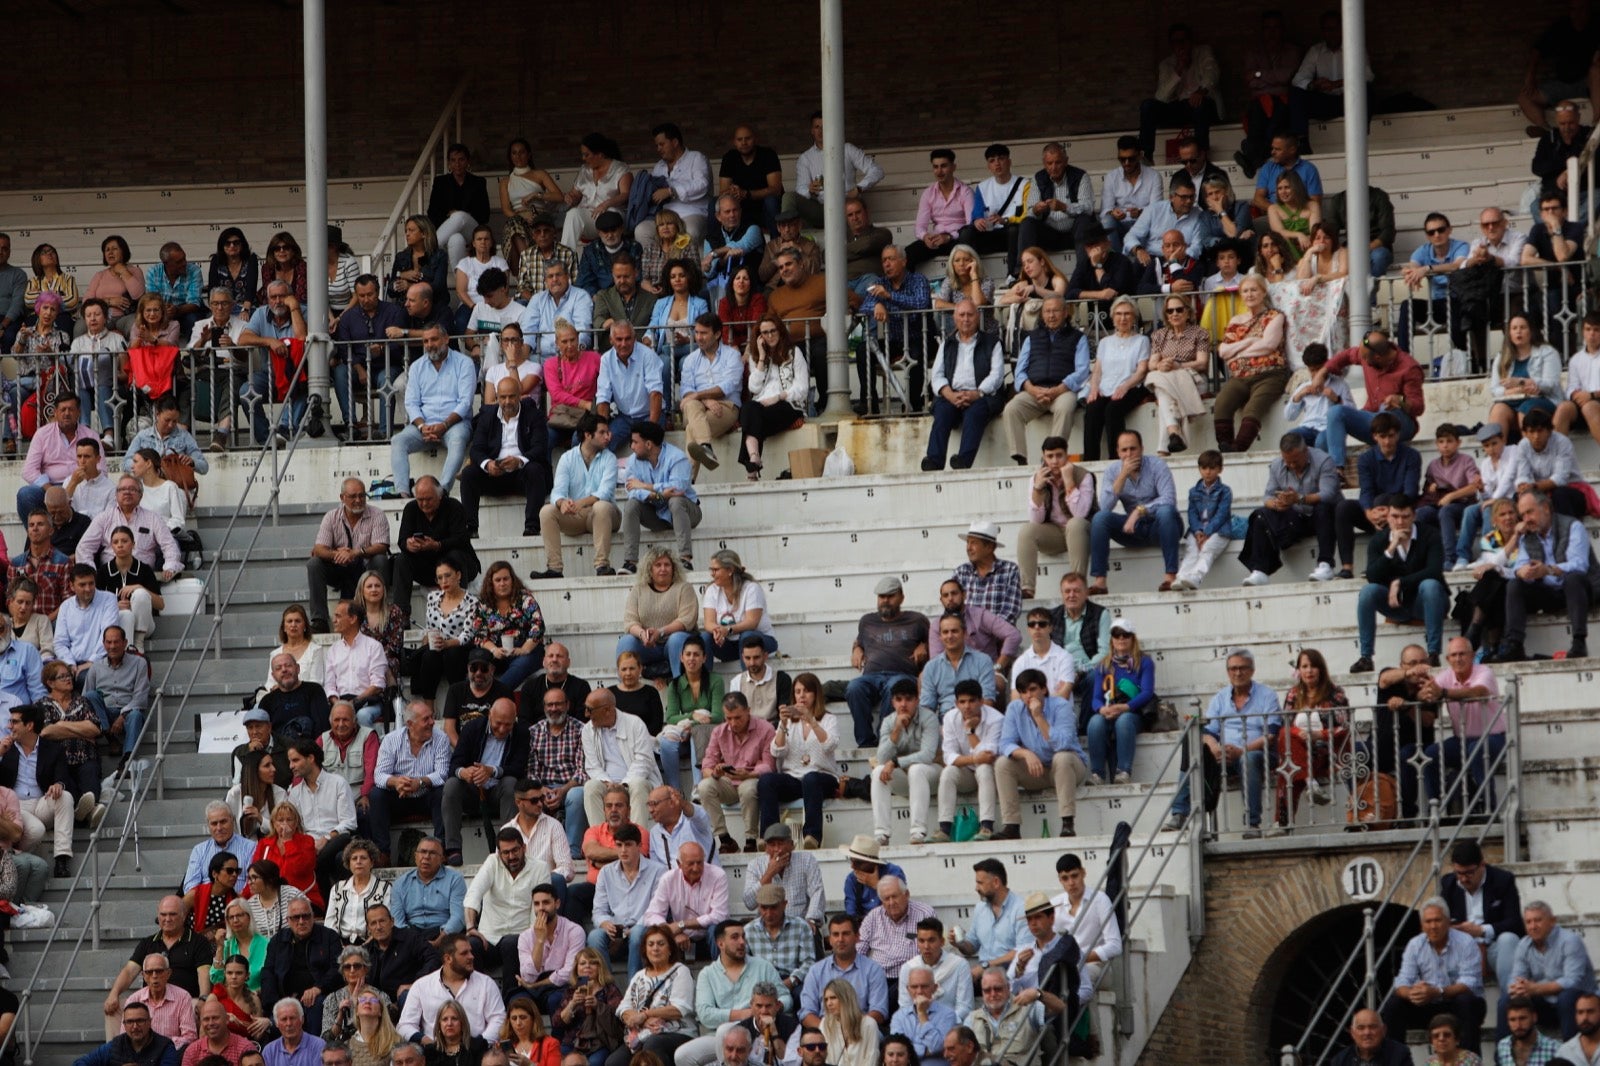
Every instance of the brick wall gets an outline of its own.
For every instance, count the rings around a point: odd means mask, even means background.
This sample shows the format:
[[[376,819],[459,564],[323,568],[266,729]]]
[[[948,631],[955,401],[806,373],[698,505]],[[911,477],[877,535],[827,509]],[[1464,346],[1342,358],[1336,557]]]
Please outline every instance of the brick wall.
[[[691,144],[720,155],[734,121],[752,120],[781,151],[797,151],[807,144],[807,114],[818,105],[818,25],[815,4],[682,0],[600,5],[541,19],[538,8],[502,0],[425,5],[340,0],[329,5],[330,167],[335,178],[404,172],[464,66],[477,68],[463,126],[487,173],[499,170],[504,142],[520,133],[534,142],[537,160],[570,169],[578,136],[594,128],[612,134],[633,162],[649,160],[648,127],[668,117],[681,123]],[[300,15],[275,5],[203,6],[190,16],[150,3],[135,17],[108,3],[106,16],[72,18],[45,4],[9,16],[9,62],[0,77],[13,116],[0,178],[15,188],[293,177],[301,174]],[[972,4],[937,0],[853,0],[846,4],[849,136],[865,146],[996,139],[1127,127],[1135,120],[1137,99],[1149,91],[1171,18],[1193,18],[1193,5],[1153,0],[1104,7],[1087,26],[1078,5],[1025,5],[1014,18],[976,23]],[[1501,54],[1505,7],[1486,0],[1369,6],[1369,35],[1379,97],[1406,88],[1441,105],[1464,106],[1512,100],[1522,59],[1520,41],[1509,63]],[[1196,26],[1216,50],[1228,85],[1237,86],[1242,54],[1263,4],[1228,5],[1228,23]],[[1319,6],[1287,6],[1292,38],[1311,42]],[[1566,6],[1558,0],[1536,0],[1526,35]]]

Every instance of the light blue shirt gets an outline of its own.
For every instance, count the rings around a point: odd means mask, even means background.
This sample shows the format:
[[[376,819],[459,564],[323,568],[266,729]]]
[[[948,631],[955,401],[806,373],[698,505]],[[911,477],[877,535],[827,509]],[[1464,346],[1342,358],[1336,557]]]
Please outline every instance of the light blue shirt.
[[[654,347],[660,351],[671,351],[673,346],[671,336],[674,331],[668,324],[674,301],[670,293],[666,293],[658,298],[652,309],[650,327],[653,333]],[[691,295],[687,299],[685,323],[679,327],[692,331],[692,325],[696,318],[709,311],[709,306],[703,297]]]
[[[209,879],[209,865],[214,856],[225,851],[238,859],[241,869],[247,868],[252,860],[255,843],[236,832],[226,845],[220,846],[209,835],[191,850],[183,883],[183,892],[187,892]]]
[[[593,322],[593,299],[587,292],[575,285],[570,285],[560,301],[555,300],[548,290],[541,291],[530,300],[520,323],[529,342],[542,357],[556,356],[557,352],[553,330],[558,319],[564,319],[578,331],[581,346],[587,348],[590,342],[588,334]]]
[[[997,915],[990,905],[981,901],[974,907],[968,939],[977,949],[976,960],[986,965],[1016,948],[1027,937],[1024,916],[1024,897],[1016,890],[1010,890]]]
[[[1012,700],[1006,711],[999,744],[999,755],[1005,759],[1020,748],[1030,751],[1048,764],[1057,753],[1074,752],[1087,763],[1087,756],[1078,739],[1076,714],[1070,699],[1047,695],[1044,701],[1044,715],[1049,727],[1048,735],[1041,733],[1023,699]]]
[[[841,969],[831,952],[811,966],[803,983],[800,998],[800,1012],[802,1019],[809,1014],[822,1015],[822,993],[828,983],[835,979],[841,978],[849,982],[856,992],[863,1014],[875,1011],[887,1016],[887,977],[882,967],[869,957],[858,952],[849,970]]]
[[[959,663],[953,667],[941,646],[936,657],[931,659],[924,665],[921,675],[919,705],[942,714],[955,706],[954,688],[957,682],[968,679],[976,680],[982,685],[985,700],[992,703],[996,698],[994,678],[995,665],[992,657],[967,647]]]
[[[1070,392],[1079,394],[1083,392],[1091,376],[1091,356],[1087,337],[1081,335],[1074,354],[1074,371],[1062,382]],[[1022,392],[1023,384],[1030,380],[1027,371],[1031,355],[1031,337],[1025,337],[1018,355],[1014,375],[1015,389]]]
[[[148,448],[163,456],[174,453],[189,457],[197,474],[209,473],[209,465],[204,453],[191,433],[179,425],[164,439],[160,438],[153,425],[137,432],[128,445],[122,467],[125,472],[132,472],[132,456],[141,449]]]
[[[405,407],[409,420],[420,418],[427,424],[441,424],[453,412],[462,423],[470,420],[477,381],[476,368],[471,359],[451,348],[437,367],[427,355],[414,361],[408,369],[405,396]]]
[[[1242,710],[1234,705],[1232,686],[1225,687],[1213,696],[1205,711],[1206,719],[1205,731],[1225,744],[1245,748],[1252,741],[1266,737],[1268,725],[1280,720],[1278,699],[1272,690],[1259,682],[1252,681],[1250,693]]]
[[[388,788],[390,776],[415,777],[426,777],[433,787],[442,787],[448,776],[451,748],[448,736],[436,725],[428,740],[417,753],[413,754],[407,731],[404,727],[398,727],[383,738],[375,765],[374,782],[375,787]]]
[[[46,699],[47,693],[41,679],[42,657],[37,647],[13,636],[4,652],[0,652],[0,691],[12,696],[20,703],[33,703]],[[0,735],[9,734],[9,719],[5,729],[0,731]]]
[[[1450,929],[1443,953],[1436,951],[1429,942],[1425,934],[1415,935],[1404,948],[1400,970],[1395,979],[1395,988],[1408,987],[1422,981],[1441,989],[1460,982],[1474,995],[1483,996],[1482,963],[1478,943],[1469,935],[1459,930]]]
[[[649,851],[652,858],[663,863],[670,869],[678,865],[677,856],[681,847],[688,843],[698,843],[707,862],[716,862],[718,842],[705,809],[697,804],[685,804],[676,825],[669,831],[659,823],[652,822],[649,831]]]
[[[640,480],[652,486],[652,491],[634,489],[629,492],[629,497],[641,503],[648,503],[652,492],[662,492],[668,489],[676,489],[683,493],[690,502],[698,503],[698,497],[691,480],[691,466],[687,455],[673,444],[663,442],[657,460],[653,464],[636,455],[630,457],[626,470],[626,478]],[[669,501],[663,498],[653,509],[662,521],[670,521]]]
[[[681,384],[680,395],[716,388],[721,388],[724,401],[738,408],[741,404],[744,367],[739,352],[731,346],[719,344],[713,361],[703,350],[697,349],[684,359],[681,368]]]
[[[581,500],[592,496],[604,501],[611,501],[615,495],[616,477],[615,457],[609,450],[601,448],[591,461],[586,462],[579,447],[565,450],[557,463],[551,502],[566,500]]]
[[[612,348],[602,356],[596,391],[596,402],[609,404],[632,421],[648,420],[651,394],[663,394],[661,360],[647,347],[636,343],[626,364]]]
[[[1144,505],[1149,511],[1161,506],[1176,509],[1176,488],[1169,466],[1162,459],[1147,454],[1142,457],[1138,474],[1126,480],[1119,495],[1112,491],[1123,467],[1120,459],[1109,464],[1101,476],[1099,505],[1102,511],[1113,511],[1120,502],[1125,512],[1130,512],[1137,506]]]
[[[1555,925],[1547,936],[1544,951],[1538,951],[1529,935],[1522,937],[1516,950],[1511,980],[1526,979],[1533,983],[1556,982],[1564,990],[1594,991],[1596,987],[1594,969],[1581,934]],[[1544,996],[1549,1002],[1555,1003],[1557,996]]]
[[[601,868],[597,878],[593,902],[592,925],[598,927],[602,921],[610,921],[624,929],[630,929],[642,920],[649,907],[658,879],[666,870],[662,864],[647,857],[641,857],[639,873],[631,884],[622,871],[620,862],[614,861]]]
[[[738,981],[731,980],[721,964],[714,962],[702,968],[696,978],[695,1015],[701,1026],[713,1032],[728,1019],[732,1009],[741,1009],[749,1006],[754,985],[762,981],[781,986],[781,978],[775,966],[765,958],[748,955]]]
[[[438,928],[447,933],[465,931],[464,902],[467,886],[463,874],[449,866],[441,866],[430,881],[424,883],[416,870],[409,870],[394,881],[389,904],[396,926],[426,929]]]
[[[921,1059],[943,1059],[944,1040],[949,1031],[961,1023],[953,1010],[935,998],[928,1006],[928,1019],[924,1022],[917,1017],[914,1007],[908,1005],[895,1012],[890,1023],[890,1033],[903,1035],[910,1039]]]
[[[1542,547],[1544,560],[1557,568],[1560,573],[1547,575],[1541,579],[1544,585],[1559,589],[1566,573],[1586,574],[1589,566],[1590,544],[1588,534],[1581,521],[1574,520],[1568,539],[1565,558],[1555,559],[1556,515],[1552,515],[1552,526],[1546,534],[1537,535]],[[1513,570],[1532,560],[1526,548],[1527,534],[1519,542],[1518,552],[1511,566]]]
[[[1412,253],[1409,262],[1424,267],[1430,267],[1446,265],[1465,258],[1470,254],[1470,246],[1464,241],[1452,238],[1449,242],[1445,253],[1442,257],[1437,255],[1430,240],[1425,240],[1423,244]],[[1434,274],[1428,277],[1431,300],[1443,300],[1448,298],[1449,288],[1449,275]]]
[[[75,595],[69,595],[59,606],[55,629],[55,647],[57,658],[72,666],[105,658],[106,652],[103,643],[104,632],[107,627],[119,624],[116,595],[107,591],[97,590],[88,609],[82,608]]]
[[[266,1066],[320,1066],[323,1051],[327,1045],[321,1038],[308,1032],[304,1032],[294,1053],[290,1053],[285,1049],[281,1038],[271,1041],[262,1049],[263,1059]]]
[[[270,306],[264,305],[254,310],[245,328],[258,336],[276,339],[291,339],[294,335],[292,313],[287,312],[282,320],[276,319],[272,314]]]
[[[1170,230],[1176,230],[1183,234],[1190,258],[1198,258],[1221,238],[1221,231],[1213,215],[1193,207],[1181,217],[1173,210],[1170,200],[1159,200],[1143,211],[1124,241],[1124,252],[1131,253],[1141,246],[1152,256],[1162,256],[1161,244],[1163,235]]]

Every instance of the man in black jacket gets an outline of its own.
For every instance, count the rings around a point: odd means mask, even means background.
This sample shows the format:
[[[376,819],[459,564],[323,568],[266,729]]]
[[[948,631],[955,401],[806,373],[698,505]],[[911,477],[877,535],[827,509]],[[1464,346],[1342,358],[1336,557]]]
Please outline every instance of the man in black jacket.
[[[470,721],[461,727],[459,740],[452,754],[449,777],[444,785],[443,801],[444,839],[446,855],[454,856],[462,851],[462,817],[469,800],[483,813],[497,812],[496,827],[516,816],[515,790],[529,763],[528,728],[518,720],[516,705],[511,699],[500,699],[493,704],[487,716]]]
[[[0,784],[15,791],[19,799],[26,838],[39,839],[47,825],[53,829],[54,877],[70,877],[74,819],[73,799],[65,787],[68,780],[64,746],[61,741],[41,739],[40,734],[44,725],[44,710],[40,704],[26,704],[10,710],[10,731],[13,742],[0,759]]]
[[[1453,846],[1450,857],[1452,871],[1441,876],[1439,894],[1448,903],[1452,927],[1466,933],[1483,945],[1489,965],[1495,972],[1497,987],[1509,989],[1518,942],[1526,933],[1515,875],[1511,871],[1488,865],[1477,842],[1466,839]]]
[[[1407,1066],[1412,1060],[1406,1045],[1387,1037],[1387,1028],[1378,1012],[1370,1009],[1362,1009],[1353,1016],[1349,1031],[1353,1045],[1341,1051],[1332,1061],[1333,1066]]]
[[[179,1054],[171,1039],[152,1030],[150,1009],[144,1002],[135,1002],[122,1007],[123,1033],[116,1035],[112,1040],[75,1060],[74,1066],[170,1066],[179,1061]]]
[[[545,418],[536,402],[521,398],[519,381],[510,375],[496,383],[496,406],[481,410],[474,425],[469,462],[461,477],[462,500],[465,506],[468,537],[476,537],[479,525],[479,501],[482,495],[525,495],[524,536],[537,535],[539,511],[552,486]]]
[[[408,928],[397,928],[388,907],[381,903],[368,906],[365,912],[369,937],[364,944],[371,957],[370,983],[388,995],[392,1002],[398,1003],[401,997],[420,976],[440,969],[441,957],[422,932]]]
[[[439,480],[426,474],[414,481],[414,497],[403,510],[399,531],[399,552],[394,561],[394,600],[410,618],[412,588],[415,583],[431,589],[436,585],[435,570],[440,560],[449,560],[460,572],[464,587],[481,573],[481,566],[470,540],[476,529],[476,508],[469,523],[467,507],[461,502],[444,496]]]
[[[263,1002],[276,1004],[284,996],[302,1000],[307,992],[315,993],[314,1002],[305,1009],[307,1030],[320,1033],[322,1029],[322,1002],[326,995],[341,985],[338,957],[343,946],[338,933],[325,925],[315,922],[310,901],[302,896],[288,905],[285,926],[269,941],[261,976],[261,993]]]
[[[1376,615],[1380,611],[1393,621],[1409,621],[1422,616],[1425,626],[1425,643],[1431,665],[1437,666],[1442,645],[1443,624],[1450,601],[1444,582],[1442,540],[1436,527],[1416,525],[1414,500],[1399,492],[1379,501],[1387,510],[1387,528],[1376,532],[1370,542],[1365,585],[1358,597],[1357,612],[1359,659],[1351,666],[1351,673],[1372,673]]]

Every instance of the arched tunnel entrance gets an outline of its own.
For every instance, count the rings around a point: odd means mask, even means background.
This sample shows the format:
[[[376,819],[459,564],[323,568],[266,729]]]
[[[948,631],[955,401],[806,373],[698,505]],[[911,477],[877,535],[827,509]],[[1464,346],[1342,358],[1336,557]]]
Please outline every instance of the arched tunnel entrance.
[[[1269,1049],[1299,1044],[1324,998],[1333,990],[1326,1009],[1305,1043],[1307,1063],[1315,1062],[1324,1048],[1343,1045],[1349,1039],[1341,1023],[1353,1004],[1360,1008],[1361,987],[1366,971],[1364,958],[1359,952],[1364,924],[1364,904],[1348,904],[1315,916],[1285,937],[1262,969],[1255,1000],[1268,1011]],[[1399,935],[1388,959],[1379,962],[1375,984],[1378,1004],[1393,981],[1404,943],[1420,929],[1416,916],[1409,909],[1392,905],[1377,910],[1374,916],[1376,953],[1399,928]],[[1347,973],[1338,976],[1353,953],[1359,953]]]

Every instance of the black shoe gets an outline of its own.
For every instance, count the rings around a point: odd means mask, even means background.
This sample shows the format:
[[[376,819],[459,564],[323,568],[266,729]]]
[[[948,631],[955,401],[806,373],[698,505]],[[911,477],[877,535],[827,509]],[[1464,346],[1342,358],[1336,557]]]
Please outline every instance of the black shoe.
[[[973,461],[958,455],[950,460],[950,468],[957,470],[965,470],[972,467]]]
[[[1074,817],[1062,817],[1060,832],[1058,834],[1058,838],[1067,838],[1075,836],[1075,821]]]
[[[445,861],[448,866],[457,867],[461,867],[465,861],[461,851],[452,851],[448,853]]]
[[[694,570],[692,556],[682,556],[679,560],[680,566],[686,573]]]
[[[616,569],[609,566],[601,566],[595,568],[595,576],[600,577],[613,576],[617,573]]]
[[[1350,668],[1350,673],[1359,674],[1374,672],[1375,668],[1372,658],[1364,655],[1354,662]]]
[[[71,862],[70,857],[65,855],[57,855],[54,861],[53,877],[63,879],[72,877]]]
[[[280,426],[275,431],[274,435],[279,445],[287,445],[291,438],[287,429]]]
[[[727,833],[719,834],[718,844],[722,854],[738,854],[741,850],[739,845],[735,839]]]
[[[1352,569],[1348,567],[1343,567],[1336,573],[1336,578],[1340,580],[1353,580],[1354,576]]]
[[[312,634],[327,634],[331,632],[331,626],[329,620],[325,618],[314,618],[311,623],[311,630]]]
[[[939,471],[944,469],[944,463],[941,461],[932,457],[924,457],[921,461],[920,467],[923,472],[932,472]]]
[[[1496,653],[1495,662],[1517,662],[1526,661],[1527,654],[1522,642],[1508,640],[1502,642]]]
[[[1167,451],[1171,454],[1177,454],[1186,450],[1186,443],[1183,438],[1176,434],[1169,434],[1167,445]]]
[[[477,539],[480,534],[479,526],[468,526],[466,531],[469,539]]]
[[[991,840],[1021,840],[1020,826],[1016,825],[1004,825],[992,835]]]
[[[1010,458],[1019,466],[1028,466],[1028,460],[1026,456],[1013,453]]]
[[[746,853],[755,854],[760,850],[760,846],[755,838],[751,837],[746,837],[744,843],[743,849]]]
[[[619,569],[621,573],[632,575],[636,575],[638,570],[637,562],[633,560],[628,560],[623,563]]]
[[[1429,653],[1428,660],[1430,667],[1437,668],[1441,667],[1441,660],[1438,652]]]
[[[1587,658],[1589,654],[1587,648],[1586,639],[1575,639],[1570,646],[1567,652],[1567,659],[1572,659]]]
[[[552,580],[564,578],[564,572],[559,570],[547,570],[538,571],[531,571],[529,575],[530,580]]]
[[[538,534],[538,526],[525,526],[522,532],[523,537],[531,537]]]
[[[1257,168],[1255,164],[1248,158],[1242,150],[1234,152],[1233,158],[1247,179],[1253,179]]]

